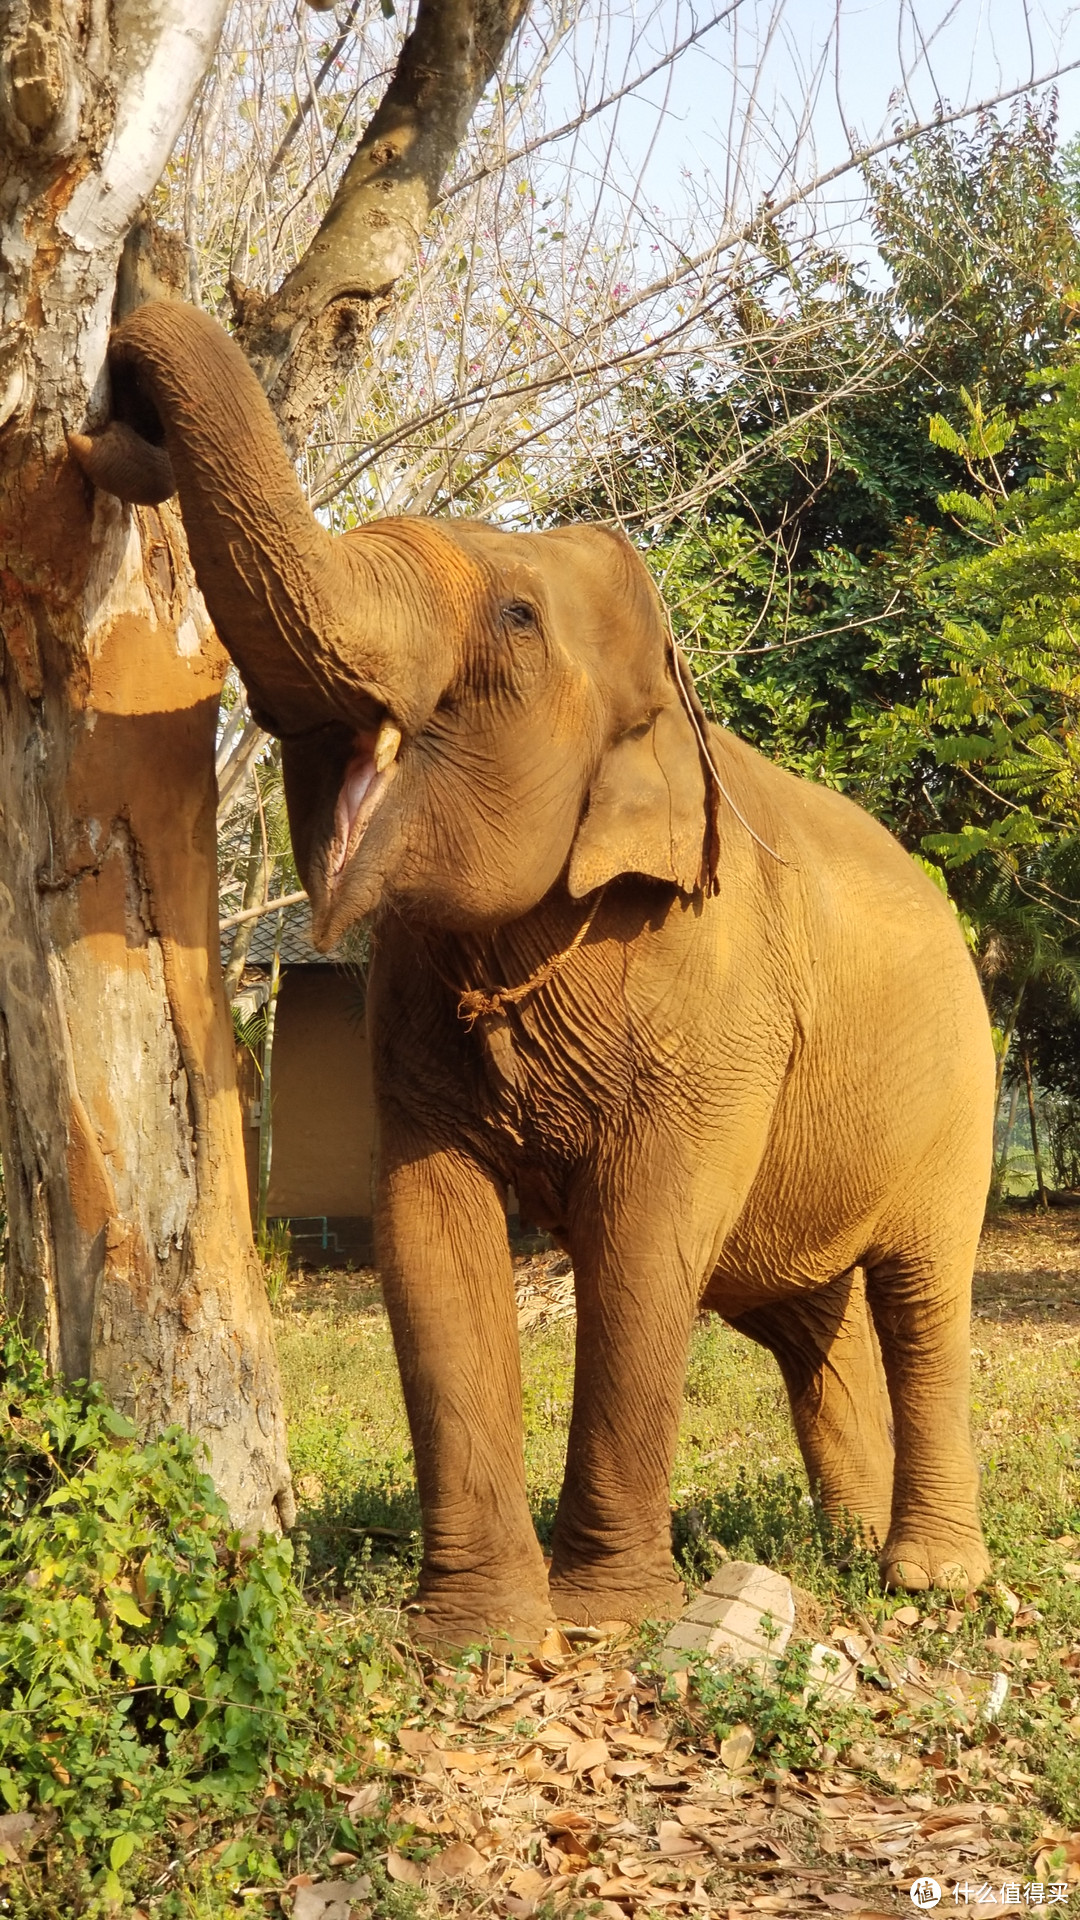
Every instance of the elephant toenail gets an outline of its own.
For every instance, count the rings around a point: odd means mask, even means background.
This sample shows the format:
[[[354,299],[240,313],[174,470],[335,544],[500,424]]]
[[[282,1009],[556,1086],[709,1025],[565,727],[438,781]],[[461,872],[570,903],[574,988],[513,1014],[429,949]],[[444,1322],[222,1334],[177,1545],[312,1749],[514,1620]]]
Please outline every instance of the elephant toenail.
[[[926,1589],[931,1584],[929,1574],[915,1562],[907,1561],[897,1561],[892,1563],[888,1573],[888,1584],[911,1591]]]

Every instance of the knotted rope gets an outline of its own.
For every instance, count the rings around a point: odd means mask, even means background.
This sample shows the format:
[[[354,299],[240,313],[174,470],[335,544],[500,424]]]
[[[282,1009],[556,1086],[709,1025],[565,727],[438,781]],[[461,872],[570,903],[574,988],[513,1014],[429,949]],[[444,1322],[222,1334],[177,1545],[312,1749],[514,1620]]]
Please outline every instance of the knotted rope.
[[[507,1007],[519,1003],[554,977],[584,941],[592,925],[606,889],[602,886],[597,893],[586,917],[571,941],[564,949],[549,958],[518,986],[493,989],[467,989],[459,993],[457,1013],[470,1032],[478,1019],[485,1016],[503,1014]]]

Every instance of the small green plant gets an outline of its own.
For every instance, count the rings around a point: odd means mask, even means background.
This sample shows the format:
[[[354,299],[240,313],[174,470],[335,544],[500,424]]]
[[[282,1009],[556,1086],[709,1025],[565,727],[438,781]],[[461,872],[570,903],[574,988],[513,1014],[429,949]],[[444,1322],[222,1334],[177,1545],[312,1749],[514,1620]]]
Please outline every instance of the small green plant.
[[[831,1519],[794,1476],[786,1472],[762,1473],[739,1467],[733,1485],[697,1497],[673,1514],[673,1545],[680,1570],[692,1587],[709,1579],[724,1559],[731,1558],[781,1567],[793,1577],[818,1589],[829,1586],[849,1603],[879,1588],[876,1559],[860,1545],[856,1523]]]
[[[793,1641],[768,1667],[743,1663],[723,1664],[703,1655],[687,1655],[690,1684],[682,1710],[697,1738],[706,1733],[722,1743],[741,1725],[752,1728],[756,1753],[774,1767],[803,1768],[819,1765],[827,1748],[839,1749],[866,1720],[865,1710],[811,1679],[811,1645]],[[672,1683],[671,1698],[678,1697]]]
[[[0,1324],[0,1799],[8,1809],[53,1809],[62,1819],[64,1835],[97,1871],[105,1898],[119,1898],[121,1871],[180,1810],[237,1814],[260,1801],[270,1777],[301,1782],[317,1749],[332,1745],[338,1771],[358,1769],[361,1737],[371,1723],[370,1699],[385,1671],[372,1635],[347,1634],[306,1606],[294,1583],[291,1545],[270,1535],[249,1547],[235,1530],[188,1437],[177,1429],[144,1446],[97,1386],[52,1383],[39,1356],[10,1324]]]
[[[276,1310],[280,1303],[287,1283],[291,1245],[291,1234],[288,1221],[283,1219],[265,1221],[257,1236],[257,1249],[264,1268],[264,1276],[271,1307]]]

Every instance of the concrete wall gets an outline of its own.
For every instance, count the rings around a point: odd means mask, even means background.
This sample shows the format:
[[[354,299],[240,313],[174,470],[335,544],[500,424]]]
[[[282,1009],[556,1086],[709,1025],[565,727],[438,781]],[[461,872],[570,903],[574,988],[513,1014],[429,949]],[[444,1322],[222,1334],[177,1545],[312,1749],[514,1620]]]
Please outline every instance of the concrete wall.
[[[357,977],[343,968],[291,966],[284,970],[279,996],[273,1059],[273,1152],[268,1203],[269,1218],[327,1217],[330,1239],[325,1253],[306,1229],[294,1231],[293,1252],[317,1264],[365,1263],[371,1259],[372,1194],[376,1130],[370,1064]],[[238,1064],[252,1219],[257,1200],[259,1077],[249,1052],[240,1048]],[[508,1210],[512,1238],[522,1231],[517,1201],[511,1189]]]
[[[285,969],[278,1000],[273,1059],[273,1153],[267,1211],[270,1217],[324,1215],[370,1220],[375,1133],[373,1093],[359,983],[356,976],[344,970],[316,966]],[[246,1146],[253,1207],[257,1180],[258,1124],[251,1114],[259,1093],[249,1058],[241,1061]]]

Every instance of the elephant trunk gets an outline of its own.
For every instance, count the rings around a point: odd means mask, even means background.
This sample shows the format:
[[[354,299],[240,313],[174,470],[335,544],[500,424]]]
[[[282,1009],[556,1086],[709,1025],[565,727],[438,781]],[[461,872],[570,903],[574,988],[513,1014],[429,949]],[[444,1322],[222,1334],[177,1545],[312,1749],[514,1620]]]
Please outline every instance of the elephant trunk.
[[[178,492],[196,577],[219,637],[240,669],[259,720],[276,733],[300,733],[333,721],[366,727],[380,708],[407,731],[423,721],[437,697],[437,665],[417,643],[415,574],[404,585],[411,604],[402,604],[401,570],[387,566],[363,535],[335,540],[310,513],[256,376],[238,346],[211,317],[182,304],[154,303],[139,308],[115,330],[108,344],[114,418],[100,435],[69,435],[72,452],[95,484],[128,500],[150,502]]]

